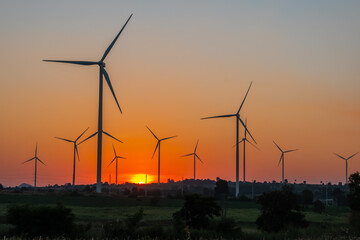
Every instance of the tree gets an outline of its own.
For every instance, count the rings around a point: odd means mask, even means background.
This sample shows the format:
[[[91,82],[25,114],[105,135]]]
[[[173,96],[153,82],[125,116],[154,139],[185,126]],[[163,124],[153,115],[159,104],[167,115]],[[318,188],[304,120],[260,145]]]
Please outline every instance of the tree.
[[[215,189],[215,197],[219,199],[223,198],[227,198],[227,197],[229,193],[228,182],[219,178],[217,178]]]
[[[349,189],[349,193],[347,197],[348,199],[349,206],[351,209],[351,213],[349,217],[350,229],[358,234],[360,233],[360,176],[359,172],[354,172],[356,173],[351,174],[349,178],[349,184],[348,182]]]
[[[313,203],[314,207],[314,211],[321,214],[325,209],[325,207],[324,203],[319,200],[317,200]]]
[[[216,203],[214,198],[210,197],[206,197],[196,194],[194,194],[185,196],[185,202],[183,207],[178,211],[173,214],[173,221],[177,223],[182,220],[185,224],[191,228],[199,229],[208,227],[209,223],[209,219],[215,216],[220,216],[221,207]]]
[[[4,188],[2,184],[0,184],[0,190],[3,190]]]
[[[298,200],[297,196],[290,191],[272,191],[274,192],[264,193],[258,198],[258,201],[261,205],[261,214],[256,221],[258,228],[264,231],[269,232],[278,232],[284,230],[290,226],[295,227],[305,227],[309,224],[305,219],[305,215],[301,212],[301,208],[298,204]]]
[[[360,211],[360,176],[359,172],[357,172],[350,175],[349,180],[348,187],[349,185],[349,193],[347,197],[348,199],[349,207],[354,211]]]
[[[340,206],[345,206],[347,205],[345,192],[340,189],[341,188],[337,188],[333,190],[333,198],[337,205]]]
[[[313,195],[312,191],[306,189],[302,191],[301,195],[302,203],[306,205],[312,204],[313,200]]]

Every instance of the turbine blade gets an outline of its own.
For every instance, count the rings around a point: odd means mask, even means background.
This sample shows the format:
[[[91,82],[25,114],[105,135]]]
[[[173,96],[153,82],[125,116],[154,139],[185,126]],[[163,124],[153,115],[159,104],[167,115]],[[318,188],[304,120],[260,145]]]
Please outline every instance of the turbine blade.
[[[160,141],[158,141],[158,142],[155,149],[153,154],[152,157],[153,158],[160,143]]]
[[[278,163],[278,167],[283,159],[284,153],[282,153],[281,157]]]
[[[238,117],[239,120],[244,127],[245,129],[248,133],[254,142],[257,143],[255,139],[254,139],[252,135],[249,131],[244,123],[240,117]]]
[[[111,91],[113,96],[120,111],[122,114],[122,111],[119,104],[116,96],[111,83],[109,76],[106,71],[102,66],[101,69],[108,85]]]
[[[247,132],[245,128],[244,137],[246,139]],[[245,125],[247,128],[247,117],[245,120]]]
[[[122,159],[127,159],[127,158],[119,156],[116,157]]]
[[[243,139],[238,142],[239,144],[245,140]],[[237,144],[236,144],[232,146],[234,147],[232,148],[236,147]]]
[[[76,145],[79,145],[84,142],[93,137],[97,134],[99,133],[97,132],[95,132],[95,133],[91,135]]]
[[[158,141],[159,141],[159,140],[156,135],[152,132],[148,126],[146,126],[147,128]]]
[[[31,161],[36,158],[34,157],[28,160],[23,162],[22,164],[26,163],[27,162]]]
[[[281,152],[283,152],[279,146],[274,142],[276,141],[273,141],[274,143],[278,148]]]
[[[250,85],[242,102],[237,112],[238,115],[244,103],[245,99],[246,99],[248,94],[253,82],[251,81]]]
[[[64,141],[65,141],[73,143],[74,141],[62,138],[58,137],[53,137]]]
[[[204,163],[199,157],[196,153],[195,156],[203,165]]]
[[[166,140],[177,137],[177,135],[175,136],[168,137],[166,138],[160,139],[160,141]]]
[[[249,141],[250,140],[245,139],[245,141],[246,141],[258,150],[261,151],[257,146]]]
[[[113,160],[109,163],[107,167],[109,167],[116,159],[116,155]]]
[[[287,153],[299,150],[300,149],[296,149],[292,150],[284,151],[284,153]]]
[[[222,115],[209,117],[201,118],[201,120],[209,119],[216,118],[220,118],[231,117],[236,116],[236,114],[232,114],[230,115]]]
[[[347,159],[335,153],[334,152],[335,155],[345,160],[347,160]]]
[[[195,147],[194,154],[196,152],[199,141],[198,139]]]
[[[97,65],[98,63],[99,62],[87,61],[74,61],[58,60],[44,60],[42,61],[49,62],[65,63],[73,64],[82,65]]]
[[[194,155],[194,153],[189,154],[183,155],[180,157],[185,157]]]
[[[112,138],[119,142],[123,143],[123,142],[113,136],[108,133],[104,131],[103,132],[103,133]]]
[[[74,141],[76,142],[80,139],[83,134],[90,128],[88,127],[84,132],[83,131],[79,137],[78,135],[78,138]]]
[[[46,166],[47,165],[38,158],[35,158],[42,163],[42,164]]]
[[[37,156],[37,149],[38,143],[36,143],[35,156]]]
[[[348,158],[346,159],[348,160],[358,154],[360,152],[358,152],[354,154]]]
[[[116,151],[114,145],[115,144],[112,144],[115,157],[117,156]]]
[[[111,43],[107,49],[106,50],[103,56],[100,61],[101,62],[103,62],[110,51],[120,35],[124,29],[131,18],[133,14],[131,14],[129,18],[128,18],[126,22],[120,31],[115,38]]]
[[[75,150],[79,163],[80,161],[80,159],[78,151],[77,145],[75,145]]]

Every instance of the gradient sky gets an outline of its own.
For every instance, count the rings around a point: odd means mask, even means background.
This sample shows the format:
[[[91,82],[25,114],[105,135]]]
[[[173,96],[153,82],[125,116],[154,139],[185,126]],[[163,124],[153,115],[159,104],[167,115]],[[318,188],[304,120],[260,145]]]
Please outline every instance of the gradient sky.
[[[124,144],[114,143],[119,154],[127,158],[119,165],[119,182],[132,181],[134,174],[157,175],[157,160],[151,158],[156,142],[144,125],[148,125],[159,137],[180,136],[162,143],[162,181],[192,177],[192,158],[178,157],[191,152],[199,138],[198,154],[206,164],[197,164],[197,177],[202,178],[235,180],[235,119],[200,120],[201,117],[236,113],[251,80],[253,85],[240,116],[248,119],[248,126],[262,151],[247,147],[247,180],[268,181],[281,180],[281,168],[276,165],[281,155],[272,142],[274,140],[285,149],[297,148],[301,151],[288,154],[285,159],[285,177],[290,181],[318,183],[322,181],[345,182],[345,162],[334,156],[333,151],[346,157],[360,150],[360,47],[360,1],[124,1],[0,1],[0,184],[14,186],[24,182],[33,184],[34,168],[33,163],[21,165],[23,161],[33,157],[36,141],[39,145],[39,157],[48,165],[38,167],[38,185],[71,183],[72,175],[72,144],[55,140],[54,136],[73,139],[89,126],[89,134],[97,130],[98,88],[98,68],[62,64],[44,63],[41,59],[98,60],[131,13],[133,17],[106,60],[106,67],[124,114],[120,114],[108,88],[104,85],[104,130],[123,140]],[[81,161],[77,163],[77,183],[94,183],[96,179],[96,138],[79,146]],[[106,167],[113,157],[112,140],[104,136],[103,169],[103,181],[115,180],[115,166]],[[349,173],[360,170],[360,155],[349,161]]]

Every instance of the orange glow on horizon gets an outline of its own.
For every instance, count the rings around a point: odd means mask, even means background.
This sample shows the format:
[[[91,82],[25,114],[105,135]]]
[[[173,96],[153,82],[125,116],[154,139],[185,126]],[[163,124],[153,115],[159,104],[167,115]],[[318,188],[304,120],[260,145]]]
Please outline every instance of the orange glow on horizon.
[[[141,184],[153,183],[154,177],[155,176],[149,175],[145,175],[147,174],[139,173],[141,174],[136,174],[132,175],[129,181],[132,183]]]

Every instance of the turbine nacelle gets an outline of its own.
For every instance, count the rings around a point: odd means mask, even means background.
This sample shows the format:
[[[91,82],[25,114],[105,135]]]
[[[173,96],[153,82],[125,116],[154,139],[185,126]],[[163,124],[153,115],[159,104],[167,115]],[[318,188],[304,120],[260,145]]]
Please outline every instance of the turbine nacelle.
[[[106,66],[105,62],[98,62],[98,65],[104,68],[106,67]]]

